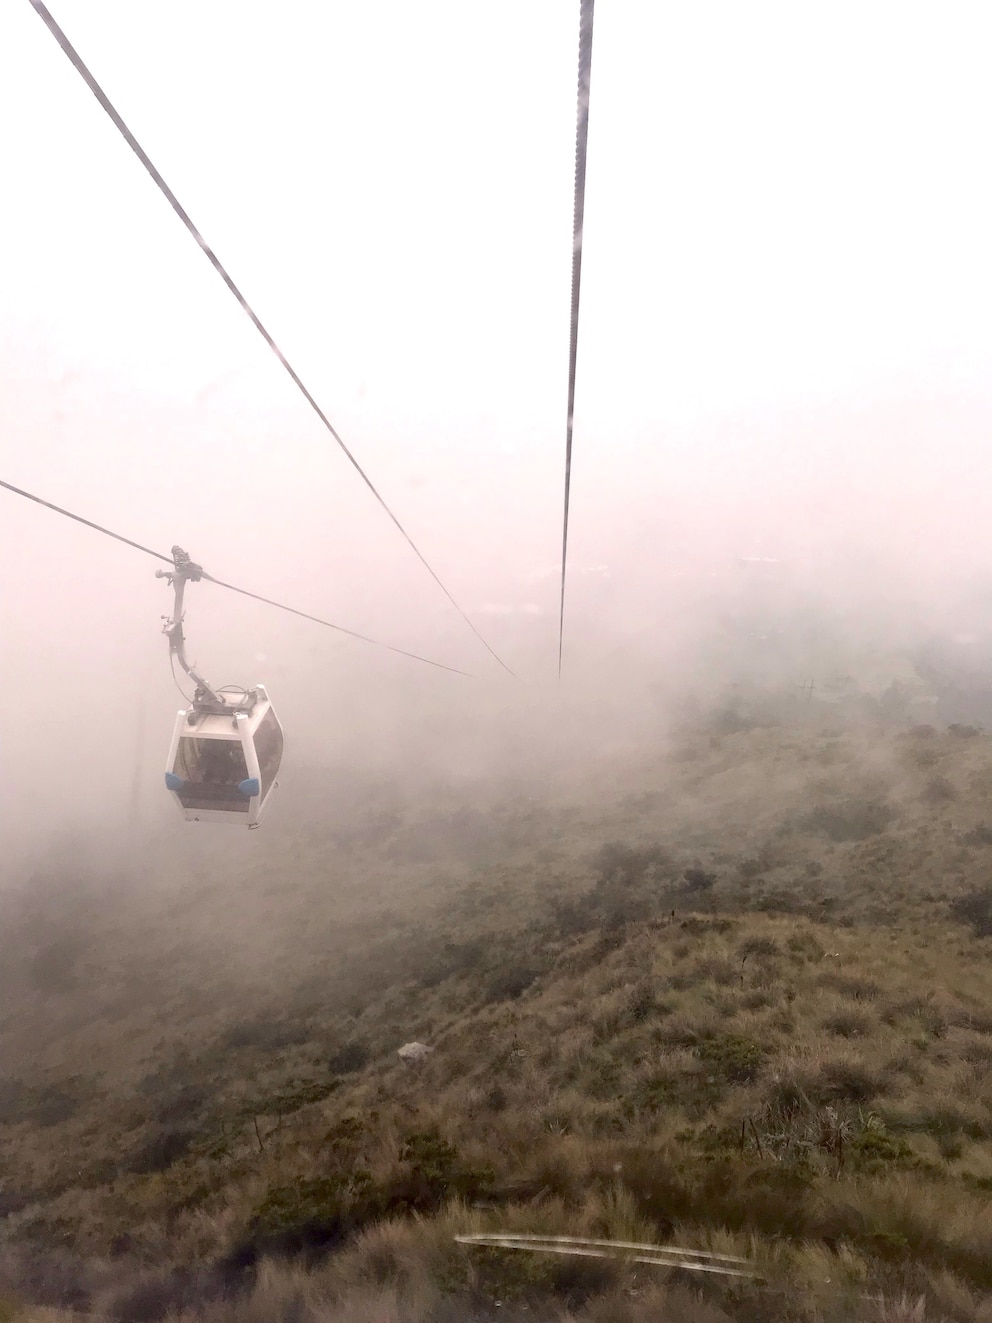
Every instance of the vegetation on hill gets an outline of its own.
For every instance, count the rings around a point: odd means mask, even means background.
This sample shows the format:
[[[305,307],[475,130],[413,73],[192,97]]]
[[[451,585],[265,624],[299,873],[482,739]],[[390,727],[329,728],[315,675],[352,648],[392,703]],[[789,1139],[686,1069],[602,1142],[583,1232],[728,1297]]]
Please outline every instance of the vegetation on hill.
[[[976,730],[849,721],[811,702],[786,717],[732,712],[603,770],[599,781],[528,796],[364,784],[328,813],[303,803],[293,838],[234,874],[120,869],[113,877],[64,863],[3,898],[0,1030],[0,1318],[170,1320],[420,1323],[494,1318],[575,1318],[591,1322],[992,1320],[992,807],[992,743]],[[464,1247],[454,1235],[491,1229],[671,1244],[746,1258],[757,1276],[738,1280],[612,1261]],[[435,1050],[414,1066],[395,1055],[411,1039]]]

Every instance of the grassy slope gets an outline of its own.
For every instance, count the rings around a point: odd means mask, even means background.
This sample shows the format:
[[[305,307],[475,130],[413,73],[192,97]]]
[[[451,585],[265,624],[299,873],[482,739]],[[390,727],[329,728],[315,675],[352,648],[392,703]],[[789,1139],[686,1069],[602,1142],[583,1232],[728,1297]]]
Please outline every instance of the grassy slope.
[[[383,786],[294,833],[291,846],[238,876],[136,887],[119,881],[39,887],[7,907],[0,1032],[0,1144],[11,1293],[64,1298],[68,1282],[92,1308],[153,1319],[188,1298],[208,1300],[252,1263],[255,1297],[229,1316],[420,1319],[507,1302],[549,1298],[593,1318],[808,1318],[901,1317],[891,1300],[927,1296],[933,1318],[987,1319],[992,1273],[992,980],[987,943],[952,916],[954,900],[987,886],[992,834],[983,830],[992,782],[992,745],[984,736],[849,728],[810,716],[803,724],[714,727],[605,773],[598,788],[511,799],[431,795],[431,811]],[[453,1230],[493,1228],[680,1242],[757,1259],[766,1286],[650,1284],[651,1270],[464,1250],[450,1243]],[[420,1067],[403,1066],[394,1051],[414,1037],[436,1048]],[[207,1317],[228,1317],[215,1299]]]

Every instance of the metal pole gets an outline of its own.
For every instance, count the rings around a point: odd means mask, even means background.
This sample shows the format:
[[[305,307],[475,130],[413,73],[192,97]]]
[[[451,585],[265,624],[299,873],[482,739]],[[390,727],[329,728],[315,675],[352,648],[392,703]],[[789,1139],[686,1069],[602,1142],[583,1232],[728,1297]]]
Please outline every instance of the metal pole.
[[[205,679],[196,672],[186,659],[185,650],[185,639],[183,629],[185,584],[188,577],[196,579],[200,577],[199,567],[192,564],[186,553],[174,546],[173,552],[176,565],[173,571],[156,571],[156,577],[166,577],[174,587],[174,605],[172,618],[167,621],[164,631],[169,639],[170,651],[176,658],[184,671],[209,698],[222,705],[224,700],[216,693]]]

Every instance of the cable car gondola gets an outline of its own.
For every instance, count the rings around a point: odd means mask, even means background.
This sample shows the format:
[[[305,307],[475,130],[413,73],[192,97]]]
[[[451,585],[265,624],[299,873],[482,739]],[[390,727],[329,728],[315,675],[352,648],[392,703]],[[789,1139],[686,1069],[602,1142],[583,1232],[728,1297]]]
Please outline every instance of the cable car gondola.
[[[185,660],[183,628],[183,595],[186,581],[198,581],[204,573],[180,547],[173,547],[174,570],[157,572],[157,577],[166,577],[175,590],[174,613],[163,628],[170,642],[170,655],[197,684],[191,705],[177,713],[165,774],[165,784],[187,821],[225,822],[252,828],[259,826],[278,784],[277,777],[283,750],[283,731],[265,688],[259,684],[249,691],[229,685],[214,690]]]

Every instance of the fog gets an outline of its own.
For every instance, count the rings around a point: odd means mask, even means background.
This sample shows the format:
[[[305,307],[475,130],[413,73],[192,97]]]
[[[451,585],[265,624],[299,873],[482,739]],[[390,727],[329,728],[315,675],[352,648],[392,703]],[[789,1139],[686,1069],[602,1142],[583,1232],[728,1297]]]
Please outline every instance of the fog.
[[[461,620],[286,377],[26,3],[0,14],[0,100],[7,124],[0,155],[8,198],[1,225],[3,478],[165,554],[177,542],[216,577],[472,674],[451,675],[201,583],[187,590],[189,654],[214,683],[267,683],[287,733],[281,790],[263,829],[272,859],[300,826],[294,803],[366,775],[395,781],[426,797],[435,783],[553,791],[664,742],[690,701],[715,705],[745,684],[782,695],[850,673],[876,694],[911,672],[922,649],[968,647],[970,674],[980,673],[991,570],[985,535],[992,335],[991,197],[980,175],[992,97],[982,65],[984,6],[835,5],[827,18],[788,4],[659,6],[633,0],[601,6],[596,16],[564,667],[556,676],[574,118],[575,4],[509,2],[493,15],[451,1],[280,6],[277,20],[231,4],[176,4],[160,16],[116,0],[55,15],[444,583],[516,677],[502,670]],[[172,599],[150,558],[2,492],[4,738],[1,774],[6,881],[16,880],[64,833],[108,852],[239,868],[261,836],[183,824],[160,786],[177,695],[160,626]]]

